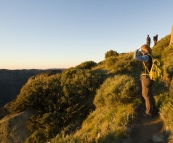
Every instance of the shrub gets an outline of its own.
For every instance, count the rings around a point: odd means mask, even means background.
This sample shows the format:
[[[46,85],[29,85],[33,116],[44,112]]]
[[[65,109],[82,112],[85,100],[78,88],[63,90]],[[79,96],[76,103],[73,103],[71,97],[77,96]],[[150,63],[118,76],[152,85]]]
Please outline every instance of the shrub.
[[[98,66],[96,65],[98,64],[93,61],[85,61],[87,62],[83,62],[79,65],[74,68],[83,69],[91,69],[96,66]]]
[[[91,70],[73,69],[64,70],[61,74],[58,74],[47,77],[41,75],[34,77],[30,78],[26,84],[22,88],[20,93],[17,98],[12,104],[10,108],[12,112],[20,112],[27,109],[35,110],[36,113],[29,119],[28,126],[29,130],[33,133],[30,138],[30,140],[34,139],[37,136],[42,135],[37,133],[38,130],[44,130],[43,134],[46,139],[50,138],[57,134],[63,128],[76,121],[76,120],[81,121],[85,118],[94,107],[93,102],[94,97],[97,88],[99,88],[102,83],[105,79],[105,72],[101,70],[97,70],[89,71]]]
[[[118,54],[116,51],[110,50],[111,51],[107,51],[105,54],[105,58],[115,57],[119,55]]]
[[[120,103],[125,103],[130,101],[135,97],[136,97],[139,90],[138,86],[136,86],[136,82],[135,82],[134,78],[131,77],[126,75],[116,75],[112,78],[109,78],[104,82],[99,90],[97,90],[97,92],[96,96],[94,100],[94,103],[96,107],[109,106],[114,106],[119,104]]]
[[[118,60],[116,57],[110,57],[106,59],[106,65],[107,69],[112,69],[113,66],[114,68],[114,66]]]
[[[109,71],[111,71],[115,74],[126,74],[130,75],[134,77],[139,77],[142,64],[137,61],[133,59],[133,53],[128,53],[124,54],[119,54],[118,56],[114,57],[107,58],[105,61],[106,67]]]

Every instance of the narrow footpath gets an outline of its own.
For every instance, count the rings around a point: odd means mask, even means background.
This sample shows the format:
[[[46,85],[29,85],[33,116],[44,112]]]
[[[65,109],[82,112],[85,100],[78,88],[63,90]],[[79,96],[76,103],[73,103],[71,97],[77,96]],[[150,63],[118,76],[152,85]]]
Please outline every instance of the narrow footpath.
[[[131,139],[132,137],[132,143],[168,143],[167,139],[166,139],[164,131],[165,131],[164,126],[163,128],[163,123],[159,116],[159,115],[155,117],[154,117],[151,119],[146,118],[142,116],[140,116],[140,119],[135,124],[133,128],[132,134]]]

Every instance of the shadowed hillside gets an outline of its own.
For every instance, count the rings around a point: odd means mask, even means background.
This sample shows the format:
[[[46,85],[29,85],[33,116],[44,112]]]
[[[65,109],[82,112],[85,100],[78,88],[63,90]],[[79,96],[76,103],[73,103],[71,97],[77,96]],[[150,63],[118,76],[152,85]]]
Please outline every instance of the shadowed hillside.
[[[34,69],[28,70],[14,70],[0,69],[0,107],[4,106],[7,103],[15,99],[20,92],[20,90],[22,87],[27,81],[30,77],[40,73],[46,72],[44,73],[50,74],[48,73],[52,74],[50,70],[38,70]],[[53,72],[56,73],[56,70]]]

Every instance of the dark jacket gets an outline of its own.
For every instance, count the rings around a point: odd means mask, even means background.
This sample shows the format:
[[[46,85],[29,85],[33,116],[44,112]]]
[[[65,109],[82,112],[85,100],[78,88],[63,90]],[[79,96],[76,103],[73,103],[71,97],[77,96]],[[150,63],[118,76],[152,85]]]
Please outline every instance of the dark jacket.
[[[149,60],[147,62],[143,62],[144,64],[143,64],[142,71],[141,71],[141,74],[149,74],[149,72],[147,72],[151,70],[151,67],[152,67],[152,58],[151,55],[147,54],[148,57],[149,57]],[[144,65],[145,64],[145,66]],[[147,69],[146,68],[147,68]],[[148,69],[148,70],[147,70]]]

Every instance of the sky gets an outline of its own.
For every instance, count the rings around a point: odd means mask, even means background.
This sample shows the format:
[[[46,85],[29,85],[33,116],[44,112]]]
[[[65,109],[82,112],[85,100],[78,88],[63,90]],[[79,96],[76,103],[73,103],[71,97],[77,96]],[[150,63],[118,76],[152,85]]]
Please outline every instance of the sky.
[[[122,0],[0,0],[0,69],[53,69],[74,67],[86,61],[93,61],[97,63],[103,61],[105,58],[105,52],[112,50],[121,53],[126,53],[131,52],[139,48],[146,43],[146,38],[148,34],[152,38],[158,33],[158,40],[170,34],[173,24],[173,1],[171,0]],[[152,41],[151,46],[155,43]]]

